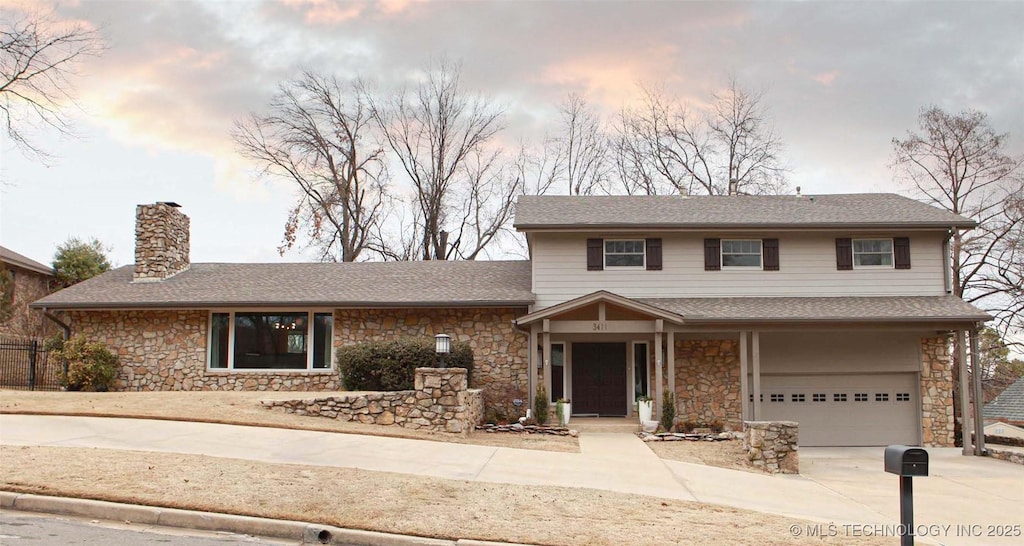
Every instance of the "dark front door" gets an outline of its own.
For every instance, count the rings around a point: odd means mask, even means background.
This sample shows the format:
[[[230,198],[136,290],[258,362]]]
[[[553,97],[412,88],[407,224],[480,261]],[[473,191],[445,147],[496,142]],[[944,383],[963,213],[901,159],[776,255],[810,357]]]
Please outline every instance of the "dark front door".
[[[574,414],[592,414],[612,416],[623,416],[627,415],[626,394],[626,343],[575,343],[572,347],[572,409]]]

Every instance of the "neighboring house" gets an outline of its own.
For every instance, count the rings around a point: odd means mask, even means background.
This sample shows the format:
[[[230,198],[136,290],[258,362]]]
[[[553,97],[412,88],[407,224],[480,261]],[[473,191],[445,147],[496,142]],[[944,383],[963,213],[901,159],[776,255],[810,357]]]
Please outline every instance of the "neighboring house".
[[[1011,425],[1015,428],[1024,427],[1024,378],[1020,378],[1004,390],[993,400],[983,406],[983,417],[987,423],[993,421]],[[985,426],[986,434],[996,434],[989,431],[990,424]]]
[[[9,280],[9,292],[3,295],[5,299],[4,309],[0,314],[0,335],[24,337],[41,337],[58,331],[55,325],[46,319],[40,311],[29,308],[29,304],[51,293],[56,285],[53,269],[0,245],[0,265]]]
[[[950,229],[975,227],[974,221],[892,194],[805,196],[520,197],[514,226],[528,238],[531,260],[513,262],[423,262],[328,264],[189,264],[188,220],[173,203],[138,207],[136,262],[37,301],[33,306],[65,311],[74,331],[114,346],[125,364],[118,381],[123,389],[334,389],[342,384],[331,358],[331,348],[367,340],[446,333],[473,346],[477,359],[474,383],[489,393],[512,384],[530,401],[540,385],[552,398],[570,398],[574,415],[634,415],[634,398],[647,394],[659,404],[667,387],[675,392],[678,420],[738,429],[743,420],[798,420],[801,445],[954,445],[950,332],[971,329],[991,317],[950,294],[948,243]]]
[[[993,422],[987,422],[984,428],[984,434],[987,436],[997,436],[1005,438],[1016,438],[1024,440],[1024,428],[1006,423],[995,421]]]

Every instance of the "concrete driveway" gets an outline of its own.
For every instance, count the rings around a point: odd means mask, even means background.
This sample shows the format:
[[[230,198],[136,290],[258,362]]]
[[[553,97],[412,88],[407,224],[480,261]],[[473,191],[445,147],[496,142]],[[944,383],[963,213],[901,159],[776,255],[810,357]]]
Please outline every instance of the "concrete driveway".
[[[927,525],[932,533],[931,541],[942,544],[1024,544],[1024,466],[988,458],[963,457],[959,448],[928,448],[930,468],[929,477],[914,478],[915,526]],[[886,521],[899,522],[899,477],[883,472],[883,447],[867,448],[801,448],[801,472],[803,477],[884,517]]]
[[[898,477],[882,472],[882,448],[805,448],[801,450],[801,476],[775,476],[658,459],[635,435],[618,433],[583,433],[580,437],[581,453],[562,453],[347,434],[153,420],[0,414],[0,443],[8,445],[42,445],[188,453],[290,464],[348,467],[484,482],[582,487],[732,506],[823,522],[820,533],[892,535],[892,526],[899,524]],[[986,458],[962,457],[957,449],[929,449],[931,476],[915,479],[915,523],[926,525],[931,544],[1024,544],[1024,466]],[[989,536],[1006,530],[1014,536]]]

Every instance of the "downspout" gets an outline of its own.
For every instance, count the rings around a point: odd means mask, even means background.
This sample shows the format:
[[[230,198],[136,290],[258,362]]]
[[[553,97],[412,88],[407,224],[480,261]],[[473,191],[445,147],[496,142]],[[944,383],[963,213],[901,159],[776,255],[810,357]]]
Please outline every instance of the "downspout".
[[[982,389],[980,367],[978,363],[979,347],[979,330],[984,324],[978,323],[973,326],[970,335],[972,372],[971,376],[974,401],[973,413],[974,417],[975,447],[975,456],[984,456],[988,454],[985,447],[984,430],[983,407],[984,402]]]
[[[955,232],[952,228],[947,232],[947,236],[944,240],[942,246],[942,253],[943,273],[944,289],[946,294],[953,294],[952,280],[950,248],[950,240],[953,236]]]
[[[62,328],[63,332],[63,337],[64,341],[70,340],[70,326],[61,320],[55,315],[48,310],[47,308],[43,307],[42,310],[43,315],[48,319],[52,321]]]

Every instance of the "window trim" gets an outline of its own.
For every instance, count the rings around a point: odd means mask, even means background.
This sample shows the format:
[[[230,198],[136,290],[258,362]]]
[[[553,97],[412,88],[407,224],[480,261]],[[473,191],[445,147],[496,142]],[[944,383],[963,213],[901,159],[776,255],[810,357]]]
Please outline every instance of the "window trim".
[[[870,238],[852,238],[850,247],[852,268],[855,270],[882,270],[895,269],[895,240],[891,237],[874,237]],[[856,250],[856,243],[859,241],[889,241],[890,247],[889,253],[890,259],[889,265],[858,265],[857,260],[858,253]],[[881,252],[860,253],[863,254],[884,254]]]
[[[305,309],[285,308],[219,308],[210,310],[207,315],[207,345],[205,353],[206,360],[205,373],[282,374],[320,374],[335,373],[334,358],[335,354],[334,339],[336,326],[334,322],[334,309],[310,308]],[[307,313],[306,367],[301,369],[293,368],[235,368],[235,318],[237,313],[283,313],[296,314]],[[314,317],[318,314],[328,314],[332,316],[331,335],[328,344],[328,366],[321,368],[313,367],[314,350],[315,343],[313,339],[314,331]],[[228,327],[227,368],[212,367],[213,335],[213,314],[229,314]]]
[[[764,248],[763,239],[719,239],[719,262],[721,270],[746,271],[759,271],[764,269]],[[759,252],[758,251],[759,263],[757,266],[748,266],[726,265],[724,259],[725,253],[724,248],[726,243],[733,243],[735,242],[755,242],[758,244]],[[751,254],[742,254],[730,253],[730,255],[753,255]]]
[[[604,269],[613,268],[619,270],[638,269],[646,269],[647,265],[647,244],[646,239],[642,238],[637,239],[617,238],[606,238],[602,240],[602,264]],[[640,254],[642,258],[642,263],[638,265],[610,265],[607,261],[609,254],[607,250],[607,244],[610,242],[640,242],[642,250]],[[637,253],[611,253],[614,255],[624,255],[633,256]]]

